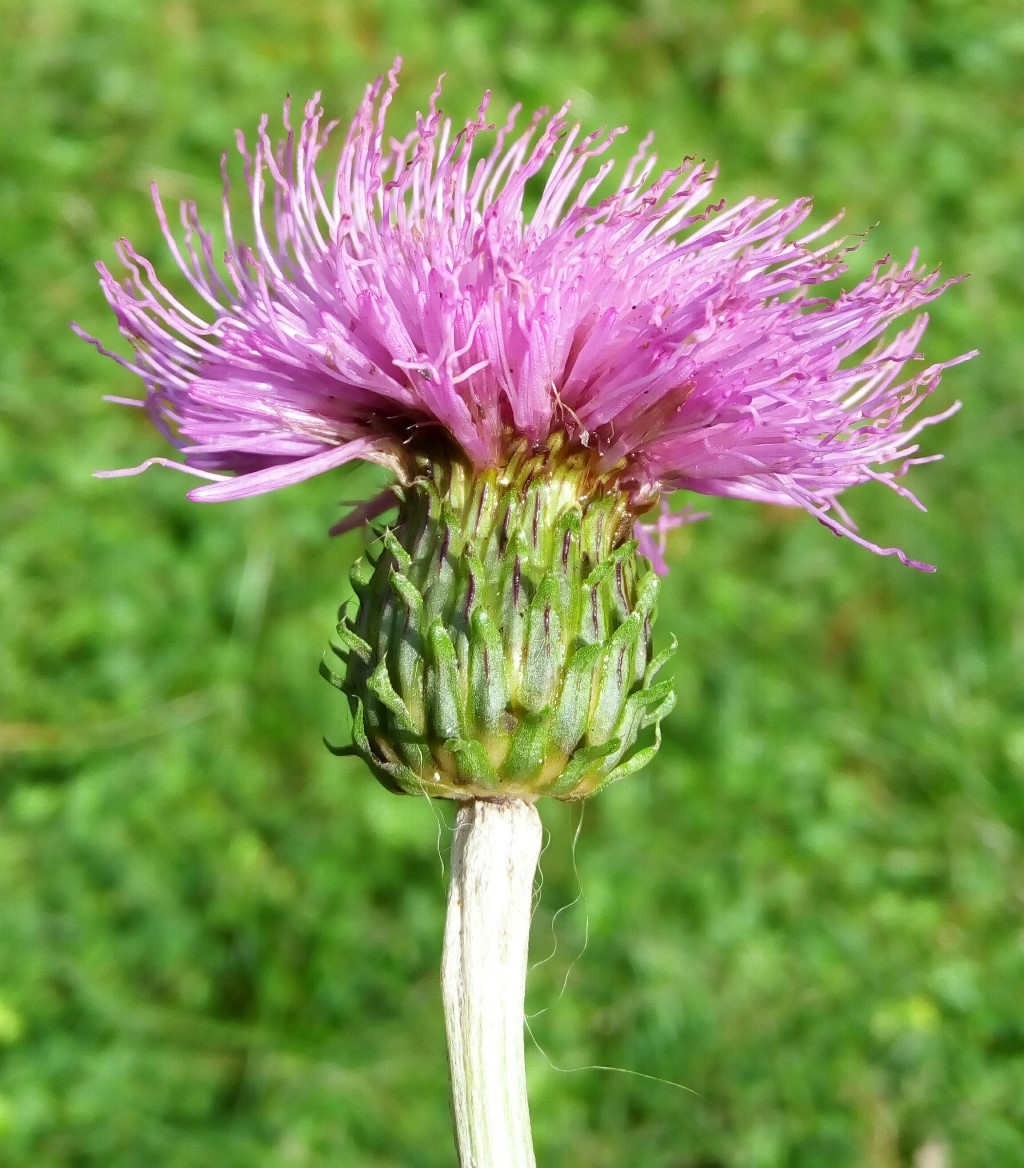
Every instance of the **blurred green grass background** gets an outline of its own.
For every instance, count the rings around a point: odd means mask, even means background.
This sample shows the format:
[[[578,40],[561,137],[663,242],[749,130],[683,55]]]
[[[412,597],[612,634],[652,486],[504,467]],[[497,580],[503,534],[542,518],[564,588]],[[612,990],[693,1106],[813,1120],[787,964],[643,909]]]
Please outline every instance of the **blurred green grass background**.
[[[340,476],[224,507],[187,504],[185,478],[163,470],[120,483],[91,479],[93,468],[131,465],[159,449],[143,418],[100,401],[137,387],[68,332],[69,319],[115,341],[92,265],[121,233],[163,255],[147,192],[156,177],[166,198],[193,197],[217,220],[220,152],[284,99],[323,89],[328,110],[347,121],[366,82],[401,52],[407,58],[391,127],[404,127],[446,69],[446,107],[462,118],[490,86],[497,111],[571,99],[584,123],[653,128],[665,166],[692,152],[722,162],[721,194],[816,195],[819,223],[844,206],[850,231],[872,229],[854,274],[888,250],[973,275],[936,304],[926,350],[936,360],[979,345],[983,357],[948,374],[941,402],[963,397],[965,410],[926,439],[948,459],[913,476],[929,514],[867,487],[850,500],[867,533],[941,566],[930,578],[833,539],[808,518],[716,500],[712,519],[674,538],[660,632],[677,634],[679,703],[655,765],[587,806],[574,861],[575,810],[547,805],[543,896],[535,921],[535,957],[550,951],[553,915],[583,887],[584,900],[557,918],[557,953],[531,976],[531,1095],[540,1164],[666,1168],[1009,1168],[1024,1164],[1024,711],[1022,688],[1021,329],[1024,19],[1016,5],[949,0],[814,3],[791,0],[410,3],[128,3],[123,0],[1,0],[4,157],[0,196],[0,1163],[10,1168],[219,1168],[453,1164],[438,984],[449,810],[386,795],[354,764],[329,757],[319,739],[345,733],[340,697],[315,672],[360,537],[327,543],[324,531],[360,483]],[[597,1063],[681,1082],[695,1093],[603,1070],[560,1071]]]

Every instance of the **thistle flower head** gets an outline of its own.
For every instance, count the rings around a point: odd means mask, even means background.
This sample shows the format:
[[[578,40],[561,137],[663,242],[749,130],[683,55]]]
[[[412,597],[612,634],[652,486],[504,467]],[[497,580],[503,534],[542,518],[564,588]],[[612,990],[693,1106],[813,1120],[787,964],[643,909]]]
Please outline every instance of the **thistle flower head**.
[[[898,478],[920,458],[916,441],[923,428],[952,414],[914,415],[950,362],[924,365],[917,351],[927,320],[921,313],[893,335],[890,323],[923,307],[948,286],[916,264],[880,261],[868,277],[832,299],[815,290],[845,271],[843,241],[828,238],[834,224],[808,231],[809,199],[783,206],[751,197],[731,207],[711,201],[714,172],[692,159],[659,174],[647,139],[616,177],[611,150],[621,130],[585,134],[567,120],[568,106],[516,130],[518,108],[497,128],[488,121],[488,97],[458,132],[440,110],[440,84],[411,134],[390,138],[384,121],[397,85],[397,67],[370,86],[342,144],[314,96],[295,130],[286,104],[284,140],[274,145],[265,116],[252,146],[239,137],[252,223],[237,235],[225,180],[222,235],[205,230],[192,203],[184,203],[177,235],[154,188],[157,212],[170,252],[195,294],[185,305],[125,239],[117,247],[128,276],[119,280],[100,264],[102,287],[134,355],[114,359],[144,380],[147,412],[181,457],[145,461],[175,466],[209,481],[190,493],[198,501],[238,498],[281,487],[359,458],[383,464],[404,484],[418,475],[424,451],[436,460],[455,456],[480,472],[506,464],[523,443],[586,452],[610,488],[626,493],[635,516],[675,489],[805,508],[829,528],[881,553],[907,557],[859,537],[838,498],[850,486],[876,479],[917,503]],[[642,532],[651,553],[673,519],[664,514]]]
[[[145,409],[181,456],[147,460],[174,466],[208,480],[190,495],[199,501],[238,498],[286,485],[361,458],[391,469],[394,487],[355,510],[333,530],[362,525],[397,505],[397,518],[353,572],[356,609],[342,611],[335,651],[345,669],[323,671],[351,700],[355,752],[390,789],[453,797],[582,798],[639,769],[658,749],[660,721],[675,702],[671,682],[654,680],[667,655],[651,649],[659,582],[666,531],[694,514],[670,515],[664,497],[675,489],[802,507],[832,529],[884,554],[905,554],[861,539],[838,500],[845,488],[874,479],[917,502],[897,480],[918,458],[919,431],[953,412],[914,418],[915,410],[938,384],[944,364],[923,365],[917,351],[926,317],[891,333],[890,323],[925,306],[945,288],[935,273],[882,260],[865,280],[830,300],[819,287],[844,272],[844,242],[806,226],[811,202],[711,202],[714,173],[692,159],[659,174],[646,139],[616,178],[610,154],[620,130],[583,134],[562,109],[516,130],[517,109],[498,127],[488,122],[488,98],[458,132],[439,110],[440,86],[408,137],[388,138],[384,122],[398,82],[393,73],[370,86],[338,152],[316,96],[276,146],[264,118],[252,148],[239,136],[252,226],[236,237],[226,175],[221,240],[203,228],[193,204],[184,204],[176,234],[154,189],[158,218],[172,256],[193,293],[188,307],[124,239],[118,251],[129,275],[120,282],[101,264],[102,289],[135,353],[118,361],[146,383]]]

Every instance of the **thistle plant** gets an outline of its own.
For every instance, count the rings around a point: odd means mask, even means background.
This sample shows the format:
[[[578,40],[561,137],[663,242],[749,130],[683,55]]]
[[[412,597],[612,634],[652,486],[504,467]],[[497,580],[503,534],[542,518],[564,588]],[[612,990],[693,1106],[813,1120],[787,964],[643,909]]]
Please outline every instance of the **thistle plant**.
[[[207,232],[190,202],[173,229],[155,187],[155,207],[170,253],[193,293],[184,304],[125,239],[118,246],[122,278],[99,266],[103,290],[133,355],[108,354],[146,385],[141,406],[178,453],[110,474],[134,474],[157,462],[205,479],[189,498],[217,502],[277,489],[361,459],[387,468],[390,484],[334,526],[370,529],[369,551],[352,572],[356,603],[343,610],[326,675],[349,699],[354,751],[388,790],[459,800],[442,976],[459,1155],[464,1167],[533,1164],[521,1046],[529,903],[541,832],[534,805],[541,795],[576,801],[638,770],[655,756],[674,691],[659,673],[673,647],[651,647],[668,531],[698,516],[667,506],[677,490],[805,509],[833,533],[919,568],[928,567],[862,536],[839,500],[846,488],[876,480],[920,507],[901,479],[911,466],[940,456],[919,454],[918,435],[956,410],[918,414],[951,361],[925,364],[918,351],[928,318],[919,311],[947,287],[936,272],[885,260],[853,286],[829,297],[820,287],[844,274],[848,246],[832,222],[810,230],[810,200],[712,202],[713,171],[694,159],[660,173],[646,138],[617,176],[611,150],[622,130],[585,134],[562,110],[538,113],[517,133],[518,107],[498,126],[488,123],[488,96],[459,131],[442,113],[440,84],[407,137],[389,138],[384,121],[397,86],[397,67],[370,86],[341,144],[314,96],[295,129],[286,104],[283,138],[275,145],[265,116],[252,147],[239,135],[250,224],[236,236],[225,162],[222,228]]]

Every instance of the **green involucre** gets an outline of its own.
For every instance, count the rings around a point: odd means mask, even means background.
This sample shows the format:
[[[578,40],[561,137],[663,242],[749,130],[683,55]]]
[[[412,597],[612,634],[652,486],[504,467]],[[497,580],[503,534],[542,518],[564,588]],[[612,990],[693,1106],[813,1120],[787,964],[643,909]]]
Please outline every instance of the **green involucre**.
[[[670,681],[654,682],[655,674],[676,646],[651,659],[651,635],[660,583],[631,536],[635,516],[625,497],[596,478],[589,454],[524,450],[505,467],[475,473],[458,462],[430,467],[401,493],[397,524],[383,532],[373,555],[357,563],[351,575],[359,607],[342,616],[333,651],[346,666],[340,675],[324,665],[323,674],[348,696],[354,717],[353,744],[336,752],[358,754],[392,791],[448,797],[583,798],[639,769],[654,756],[660,743],[659,724],[676,700]],[[652,743],[638,746],[640,733],[653,725]]]

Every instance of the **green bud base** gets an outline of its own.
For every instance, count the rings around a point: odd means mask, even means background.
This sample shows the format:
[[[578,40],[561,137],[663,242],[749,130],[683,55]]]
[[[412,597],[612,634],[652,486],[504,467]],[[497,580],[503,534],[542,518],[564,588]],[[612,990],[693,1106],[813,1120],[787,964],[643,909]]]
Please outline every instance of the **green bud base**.
[[[359,607],[341,618],[333,651],[346,668],[338,674],[324,664],[323,673],[349,697],[353,715],[353,746],[333,750],[361,756],[384,786],[397,792],[454,798],[582,799],[645,766],[659,749],[659,723],[675,702],[671,682],[653,680],[675,645],[651,659],[651,631],[660,581],[631,538],[635,517],[625,497],[598,477],[590,454],[524,450],[504,467],[476,473],[457,461],[429,467],[400,494],[398,523],[383,532],[373,555],[357,563],[351,575]],[[637,738],[653,725],[653,742],[641,747]]]

